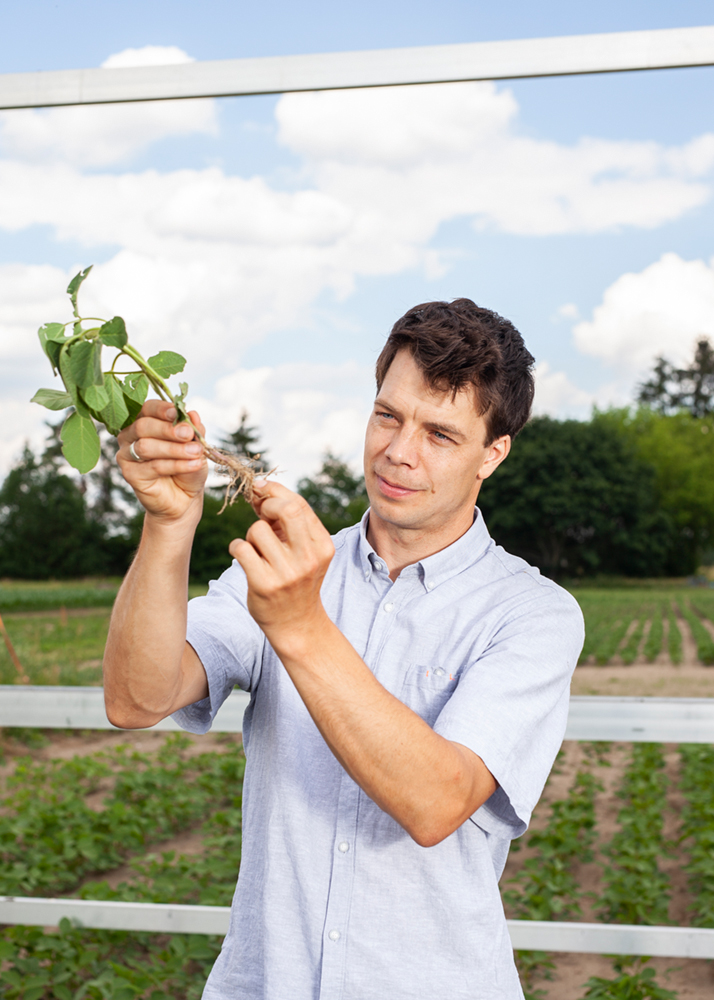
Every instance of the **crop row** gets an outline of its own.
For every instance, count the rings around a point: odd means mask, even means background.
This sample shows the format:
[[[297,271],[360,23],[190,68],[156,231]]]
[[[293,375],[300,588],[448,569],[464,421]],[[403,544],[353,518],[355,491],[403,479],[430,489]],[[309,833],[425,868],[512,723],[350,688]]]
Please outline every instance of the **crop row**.
[[[126,748],[66,761],[19,761],[0,809],[0,894],[71,894],[87,898],[228,905],[239,864],[242,755],[231,741],[218,753],[188,754],[189,738],[173,735],[157,754],[140,754]],[[0,937],[0,996],[9,1000],[164,999],[197,1000],[221,942],[216,937],[136,934],[77,930],[65,922],[57,933],[19,927],[5,928]],[[622,803],[614,836],[600,848],[603,886],[593,907],[601,920],[637,923],[667,923],[668,884],[658,864],[672,847],[664,841],[662,823],[667,789],[660,746],[634,744],[618,791]],[[599,765],[608,763],[609,746],[583,744],[584,757],[566,796],[548,805],[547,821],[527,837],[527,858],[503,894],[512,915],[527,919],[578,919],[588,898],[579,883],[579,866],[593,858],[598,845],[597,804],[601,788]],[[710,795],[714,779],[714,748],[682,746],[680,787],[685,799],[679,840],[687,850],[695,924],[714,927],[714,810]],[[582,1000],[606,1000],[617,997],[649,997],[659,1000],[672,996],[652,979],[653,973],[642,964],[617,966],[612,979],[590,979]],[[187,828],[202,832],[202,852],[183,857],[161,847],[161,842]],[[543,995],[531,988],[535,977],[548,971],[547,955],[521,952],[519,959],[529,996]],[[126,865],[125,881],[110,888],[101,873]]]
[[[623,804],[617,816],[617,829],[609,841],[601,846],[602,887],[596,897],[582,890],[577,866],[592,860],[597,839],[596,794],[602,786],[592,772],[592,759],[579,769],[565,798],[551,803],[546,827],[532,832],[527,840],[528,856],[503,895],[512,915],[524,919],[571,919],[581,914],[581,904],[588,898],[599,920],[632,924],[668,924],[669,877],[660,869],[662,859],[673,853],[675,845],[665,840],[663,826],[668,788],[661,745],[634,744],[617,793]],[[685,798],[678,844],[684,844],[689,856],[685,868],[689,875],[694,924],[714,927],[714,807],[711,791],[714,781],[714,748],[685,745],[681,746],[681,789]],[[616,998],[671,999],[677,995],[658,985],[653,970],[644,961],[616,960],[613,979],[590,978],[583,1000],[612,1000]],[[534,980],[548,978],[554,964],[547,954],[530,952],[518,954],[528,999],[544,997],[543,989],[533,990]],[[607,762],[606,745],[600,744],[599,762]]]
[[[678,664],[682,659],[682,636],[680,623],[683,619],[688,625],[697,648],[697,655],[702,664],[714,664],[714,595],[709,591],[684,591],[669,593],[634,591],[582,591],[577,594],[585,618],[586,636],[580,659],[581,664],[592,659],[602,666],[618,655],[624,664],[630,664],[640,657],[651,663],[662,653],[666,653],[671,663]]]
[[[0,817],[1,875],[0,892],[49,895],[62,891],[84,898],[177,902],[228,905],[234,888],[240,858],[243,757],[239,747],[230,741],[220,753],[186,754],[191,741],[180,735],[170,737],[155,756],[122,748],[69,761],[20,761],[10,781]],[[78,930],[65,921],[57,933],[22,927],[6,927],[0,939],[0,996],[9,1000],[78,1000],[97,998],[128,1000],[135,997],[197,999],[220,946],[220,938],[177,934],[168,938],[150,934]],[[202,835],[203,851],[186,859],[169,850],[145,854],[146,848],[197,824]],[[127,861],[128,878],[114,889],[96,877],[117,867]]]

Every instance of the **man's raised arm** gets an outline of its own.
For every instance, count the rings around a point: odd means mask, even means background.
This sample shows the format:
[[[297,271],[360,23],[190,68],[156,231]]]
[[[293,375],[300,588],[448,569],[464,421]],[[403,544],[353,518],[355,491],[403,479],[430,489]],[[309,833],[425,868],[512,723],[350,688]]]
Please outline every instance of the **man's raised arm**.
[[[124,728],[149,727],[180,708],[208,695],[207,678],[201,661],[186,639],[188,570],[193,537],[202,512],[203,492],[207,469],[201,445],[193,439],[193,431],[185,422],[172,425],[177,413],[171,404],[152,399],[145,404],[138,419],[118,436],[120,448],[117,457],[121,470],[146,512],[140,548],[115,601],[104,660],[104,686],[107,715],[112,724]],[[191,412],[191,420],[203,432],[197,413]]]

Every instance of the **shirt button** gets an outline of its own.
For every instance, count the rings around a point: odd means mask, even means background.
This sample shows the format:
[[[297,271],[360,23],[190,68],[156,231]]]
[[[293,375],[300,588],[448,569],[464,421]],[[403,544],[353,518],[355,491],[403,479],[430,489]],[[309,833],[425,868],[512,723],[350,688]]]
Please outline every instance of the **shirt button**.
[[[341,936],[339,930],[334,929],[329,932],[328,936],[331,941],[335,942],[339,940]]]
[[[394,607],[394,603],[388,603],[384,605],[384,611],[387,613],[391,613]]]
[[[341,853],[345,853],[349,851],[349,843],[345,841],[344,841],[340,843],[339,842],[338,849]]]
[[[375,562],[374,567],[377,572],[381,572],[383,568],[382,564],[379,562]]]
[[[444,676],[445,671],[441,668],[436,668],[434,671],[434,675],[439,677]]]
[[[432,580],[429,580],[426,584],[427,589],[430,591],[434,588],[435,584]]]

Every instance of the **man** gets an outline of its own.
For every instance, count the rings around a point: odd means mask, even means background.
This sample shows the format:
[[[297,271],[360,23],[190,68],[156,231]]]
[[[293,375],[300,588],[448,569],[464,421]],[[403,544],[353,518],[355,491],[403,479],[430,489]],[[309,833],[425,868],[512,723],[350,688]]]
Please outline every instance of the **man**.
[[[236,561],[187,612],[186,589],[191,542],[200,514],[206,468],[187,424],[172,426],[173,408],[156,400],[145,405],[138,421],[120,435],[119,463],[147,512],[142,542],[116,603],[107,649],[105,688],[109,719],[128,728],[152,725],[170,713],[191,732],[207,732],[216,711],[235,685],[252,693],[243,728],[247,760],[244,794],[243,858],[228,934],[203,996],[212,1000],[515,1000],[522,997],[497,886],[512,838],[524,832],[565,732],[571,674],[582,644],[582,618],[574,599],[525,563],[494,546],[475,503],[482,483],[508,455],[512,439],[528,419],[533,393],[532,358],[512,324],[466,299],[417,306],[396,323],[377,363],[378,395],[367,427],[364,461],[370,509],[362,522],[331,539],[305,501],[277,483],[260,484],[254,504],[260,520],[229,548]]]

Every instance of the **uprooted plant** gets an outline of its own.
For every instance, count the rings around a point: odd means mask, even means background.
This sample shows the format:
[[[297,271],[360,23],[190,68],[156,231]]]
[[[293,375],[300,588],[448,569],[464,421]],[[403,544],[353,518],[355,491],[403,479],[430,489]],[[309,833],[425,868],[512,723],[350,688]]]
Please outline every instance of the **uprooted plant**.
[[[185,382],[179,383],[179,394],[173,393],[165,379],[183,371],[186,359],[174,351],[162,351],[146,360],[129,342],[124,321],[119,315],[107,321],[94,317],[82,317],[78,310],[77,299],[79,288],[91,270],[91,265],[74,276],[67,289],[72,306],[74,318],[65,323],[47,323],[38,330],[41,345],[52,366],[53,374],[61,376],[65,391],[41,388],[31,400],[53,410],[72,408],[61,429],[62,452],[69,464],[83,474],[93,469],[100,457],[100,441],[95,422],[102,424],[115,436],[136,419],[151,388],[161,399],[172,403],[177,413],[175,422],[183,421],[190,425],[206,456],[216,467],[216,471],[229,477],[222,511],[242,494],[249,502],[252,498],[253,484],[258,468],[256,461],[260,456],[239,456],[210,445],[190,419],[185,404],[188,386]],[[117,350],[109,370],[102,370],[102,351],[104,347]],[[127,362],[131,363],[129,371],[117,370]]]

